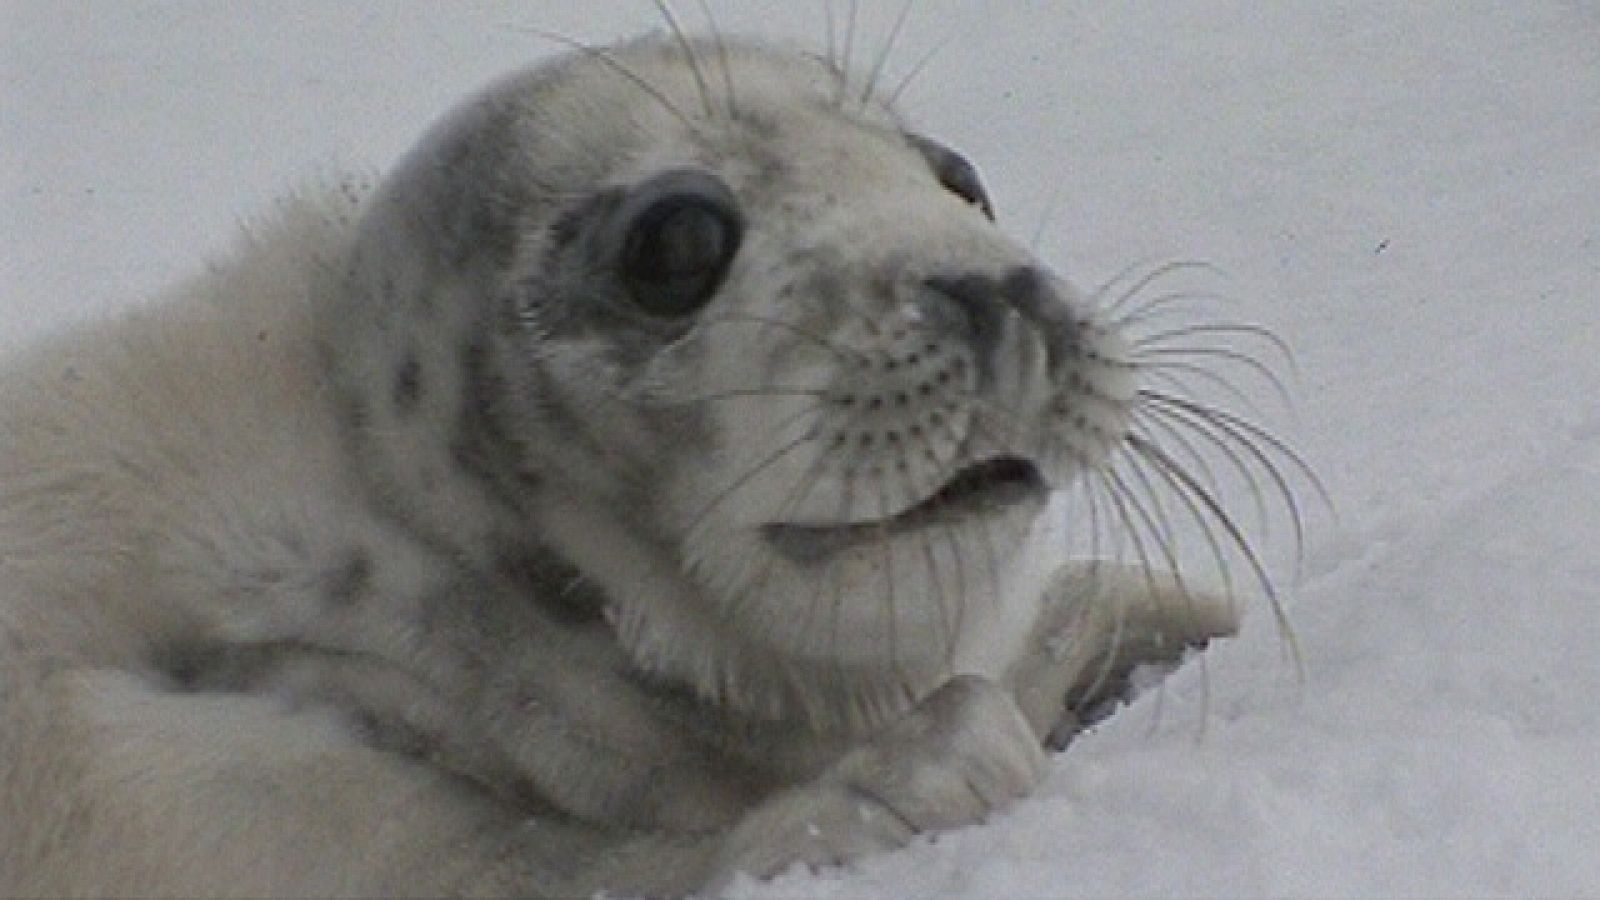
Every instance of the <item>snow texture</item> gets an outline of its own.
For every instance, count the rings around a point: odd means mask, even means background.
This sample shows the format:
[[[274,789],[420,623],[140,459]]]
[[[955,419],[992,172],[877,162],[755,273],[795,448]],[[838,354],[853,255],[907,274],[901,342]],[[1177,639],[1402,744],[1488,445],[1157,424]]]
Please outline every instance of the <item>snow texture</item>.
[[[989,823],[850,868],[735,886],[741,897],[1600,895],[1600,181],[1600,7],[1586,1],[1300,0],[1282,2],[919,1],[888,65],[895,80],[936,49],[902,103],[911,118],[980,162],[1009,227],[1080,285],[1096,286],[1134,262],[1203,259],[1227,273],[1228,315],[1267,323],[1292,344],[1299,363],[1294,415],[1266,410],[1329,484],[1338,516],[1314,515],[1305,572],[1285,590],[1306,673],[1298,679],[1263,603],[1253,602],[1246,631],[1074,743],[1037,796]],[[660,26],[645,0],[460,0],[446,5],[384,0],[3,0],[0,12],[0,346],[135,302],[196,267],[288,188],[343,169],[381,170],[444,108],[485,79],[555,50],[536,28],[601,42]],[[712,0],[722,26],[824,49],[823,0]],[[863,2],[856,51],[866,66],[892,29],[898,0]],[[1280,526],[1272,561],[1288,570]]]

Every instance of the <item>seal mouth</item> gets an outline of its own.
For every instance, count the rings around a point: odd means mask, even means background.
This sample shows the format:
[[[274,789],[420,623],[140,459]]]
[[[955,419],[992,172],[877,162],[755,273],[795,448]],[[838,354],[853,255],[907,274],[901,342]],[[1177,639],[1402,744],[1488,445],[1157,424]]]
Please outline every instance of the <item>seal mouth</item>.
[[[976,516],[988,516],[1048,494],[1048,484],[1037,466],[1031,461],[1017,456],[1001,456],[974,463],[959,469],[935,491],[918,504],[889,518],[832,525],[773,523],[762,526],[763,536],[785,555],[799,562],[811,562],[861,544],[876,542],[937,525],[954,523]]]

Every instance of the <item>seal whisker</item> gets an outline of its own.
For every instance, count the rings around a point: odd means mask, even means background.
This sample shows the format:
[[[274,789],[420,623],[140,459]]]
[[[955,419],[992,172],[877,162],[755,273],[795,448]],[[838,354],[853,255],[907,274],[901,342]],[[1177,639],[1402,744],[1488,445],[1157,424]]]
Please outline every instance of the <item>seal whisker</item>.
[[[991,610],[998,609],[1002,603],[1002,581],[999,570],[999,555],[994,537],[992,523],[984,521],[981,530],[983,537],[982,548],[984,552],[985,571],[990,585],[988,602]]]
[[[817,440],[814,422],[797,437],[787,442],[764,457],[757,463],[738,475],[724,488],[714,494],[712,500],[687,520],[683,530],[687,533],[696,532],[707,520],[710,514],[737,492],[747,486],[758,476],[799,448]],[[808,407],[788,417],[773,429],[773,433],[781,435],[788,427],[808,415],[816,415],[821,407]]]
[[[1263,412],[1257,402],[1228,378],[1201,365],[1183,360],[1168,359],[1158,362],[1144,361],[1137,364],[1140,373],[1155,381],[1161,381],[1184,395],[1193,396],[1195,392],[1193,384],[1186,379],[1193,378],[1203,381],[1224,392],[1243,407],[1259,415]]]
[[[1106,468],[1095,469],[1094,485],[1098,487],[1122,525],[1118,532],[1135,554],[1148,591],[1153,597],[1158,593],[1153,564],[1139,533],[1139,526],[1132,516],[1125,500],[1118,494],[1113,482],[1106,477]],[[1105,655],[1093,680],[1081,691],[1077,700],[1080,704],[1100,693],[1111,680],[1126,630],[1126,609],[1119,603],[1115,607],[1112,628],[1105,643]]]
[[[830,611],[831,617],[829,636],[830,657],[834,674],[839,683],[847,683],[842,654],[835,652],[842,642],[841,626],[845,599],[844,580],[845,574],[841,566],[829,566],[829,570],[833,572],[833,604]],[[845,478],[840,494],[839,518],[843,518],[854,503],[856,481],[852,475]]]
[[[665,405],[679,407],[699,406],[704,404],[737,399],[755,399],[760,398],[771,399],[803,397],[821,400],[834,396],[832,390],[797,387],[774,386],[768,387],[741,389],[734,389],[667,401]],[[644,406],[644,402],[634,400],[635,405]]]
[[[950,524],[943,524],[940,529],[949,548],[956,576],[956,592],[952,603],[953,622],[947,641],[946,660],[952,660],[959,647],[959,637],[965,630],[970,593],[968,585],[968,574],[963,542]]]
[[[1074,487],[1082,493],[1090,510],[1090,533],[1089,556],[1091,560],[1097,560],[1103,557],[1101,529],[1104,525],[1097,492],[1094,489],[1093,480],[1095,476],[1091,473],[1087,477],[1074,480]]]
[[[1135,471],[1140,473],[1148,492],[1155,493],[1155,487],[1143,473],[1148,468],[1153,468],[1183,504],[1205,541],[1219,576],[1223,583],[1223,594],[1232,605],[1235,601],[1236,591],[1231,567],[1221,542],[1217,539],[1210,521],[1199,506],[1172,474],[1163,467],[1150,465],[1143,457],[1125,446],[1124,451],[1126,463]],[[1181,467],[1181,462],[1174,458],[1173,462]],[[1205,485],[1215,495],[1214,487]],[[1141,440],[1148,440],[1146,436],[1140,435]]]
[[[1176,532],[1159,499],[1159,495],[1140,467],[1131,467],[1143,483],[1146,499],[1142,499],[1135,484],[1125,479],[1113,464],[1102,467],[1101,473],[1116,496],[1120,497],[1146,533],[1175,581],[1180,594],[1189,605],[1193,606],[1193,596],[1190,592],[1176,553]]]
[[[859,364],[865,359],[865,355],[790,322],[778,318],[744,313],[724,313],[702,320],[697,327],[702,330],[710,326],[722,324],[745,324],[769,326],[786,331],[830,352],[842,361]]]
[[[662,16],[685,58],[688,68],[695,83],[705,112],[708,119],[715,119],[717,115],[709,85],[698,54],[674,11],[667,0],[651,0]]]
[[[996,552],[989,527],[984,525],[984,546],[987,566],[986,567],[992,604],[996,602],[1000,589]],[[941,435],[954,443],[959,444],[963,436],[956,434],[952,424],[946,422],[939,427]],[[964,621],[967,598],[965,580],[963,576],[962,583],[962,604],[958,611],[958,622]],[[943,470],[936,471],[930,479],[937,485],[952,473],[947,465]],[[929,448],[930,461],[935,461],[931,441],[925,439]],[[950,531],[952,541],[959,544],[954,532]],[[975,430],[982,427],[975,421],[972,426]]]
[[[1033,231],[1029,243],[1030,251],[1037,254],[1042,244],[1043,238],[1059,209],[1064,185],[1063,179],[1058,178],[1053,185],[1040,214],[1038,222]]]
[[[1275,435],[1246,419],[1201,403],[1154,392],[1140,391],[1141,396],[1151,401],[1185,413],[1197,421],[1204,421],[1256,459],[1276,487],[1278,495],[1289,513],[1295,536],[1297,565],[1303,565],[1306,527],[1300,504],[1286,477],[1262,446],[1270,449],[1289,464],[1309,484],[1327,510],[1333,508],[1332,500],[1324,484],[1306,460]]]
[[[941,620],[946,621],[946,662],[952,660],[958,648],[958,636],[963,632],[966,614],[967,592],[967,577],[961,541],[949,522],[941,522],[940,531],[949,547],[952,565],[955,569],[956,589],[952,612],[948,613],[944,610],[944,591],[939,590]],[[929,471],[928,484],[918,489],[931,495],[948,472],[939,470],[937,456],[932,439],[925,434],[916,435],[928,460],[935,467]],[[931,541],[925,541],[924,548],[929,555],[931,569],[933,557]],[[950,429],[946,427],[940,430],[948,436]],[[953,622],[949,621],[953,614]]]
[[[821,475],[827,458],[819,454],[790,487],[784,499],[772,515],[773,521],[783,521],[802,503],[809,497],[821,480]],[[753,580],[741,574],[740,581],[744,586],[737,597],[728,598],[728,609],[731,614],[738,612],[742,599],[752,597],[764,589],[771,572],[777,561],[777,556],[766,555],[761,569]],[[841,501],[840,517],[848,508]],[[853,482],[852,474],[846,477],[847,483]],[[806,615],[809,622],[811,613]]]
[[[916,62],[896,84],[883,101],[886,108],[895,108],[904,95],[916,81],[942,53],[954,39],[954,34],[945,37],[918,58]]]
[[[839,73],[837,25],[834,6],[832,0],[822,0],[824,23],[826,32],[825,43],[825,60],[827,67],[835,73]]]
[[[1275,584],[1255,547],[1214,495],[1195,479],[1159,447],[1135,435],[1130,435],[1128,444],[1153,464],[1166,470],[1208,511],[1216,523],[1223,529],[1250,569],[1269,602],[1280,633],[1299,677],[1303,680],[1305,676],[1304,661],[1295,633]]]
[[[784,499],[771,515],[772,522],[784,522],[794,510],[809,497],[821,479],[828,457],[818,454],[790,487]],[[844,521],[848,513],[856,479],[855,470],[847,468],[844,472],[839,508],[835,520]],[[742,595],[748,597],[754,595],[764,584],[777,557],[769,555],[756,580],[740,579],[748,584]],[[848,429],[860,421],[866,413],[858,410],[847,419],[844,427]],[[731,608],[737,610],[737,605]]]
[[[870,102],[874,93],[877,89],[911,12],[914,0],[905,0],[882,47],[879,49],[860,95],[860,104],[864,107]]]
[[[721,29],[708,0],[696,0],[706,22],[716,48],[724,87],[729,118],[735,120],[739,119],[739,107],[737,93],[726,35]]]
[[[1190,400],[1166,395],[1158,395],[1162,401],[1188,409],[1196,414],[1215,419],[1249,435],[1266,444],[1288,461],[1313,488],[1325,506],[1332,510],[1334,504],[1325,486],[1311,465],[1297,452],[1280,438],[1258,425],[1232,413]]]
[[[1106,476],[1129,501],[1133,510],[1144,523],[1155,544],[1161,551],[1160,555],[1181,583],[1182,578],[1175,552],[1179,545],[1179,534],[1154,483],[1142,467],[1131,463],[1136,459],[1125,442],[1104,465]],[[1126,476],[1121,469],[1124,465],[1128,471]]]
[[[691,130],[698,132],[699,127],[690,116],[669,99],[667,95],[606,48],[588,44],[555,32],[534,28],[518,27],[517,30],[566,46],[598,62],[635,85]]]
[[[990,586],[989,604],[991,609],[998,609],[1001,603],[1002,580],[999,573],[999,554],[994,539],[992,524],[985,520],[982,529],[986,569]],[[974,430],[981,434],[986,432],[981,422],[974,420],[973,425]],[[999,446],[1006,445],[997,443],[991,434],[988,439]]]
[[[1249,354],[1229,348],[1192,346],[1188,347],[1142,347],[1137,354],[1139,359],[1160,359],[1211,358],[1238,364],[1256,373],[1270,386],[1280,401],[1286,406],[1293,406],[1292,393],[1285,382],[1271,367]]]
[[[1161,431],[1161,439],[1176,445],[1177,450],[1183,453],[1188,464],[1198,471],[1200,479],[1213,491],[1219,490],[1220,481],[1215,470],[1186,433],[1149,408],[1139,408],[1134,411],[1131,418],[1135,427],[1144,429],[1142,435],[1148,440],[1156,441],[1156,437],[1149,432],[1156,430]],[[1261,505],[1260,490],[1251,491],[1257,502],[1260,522],[1265,516],[1265,508]],[[1256,476],[1246,466],[1242,471],[1245,482],[1250,483]],[[1232,448],[1225,445],[1220,450],[1225,454],[1232,453]],[[1235,457],[1232,461],[1235,466],[1240,466],[1243,461]]]
[[[1279,354],[1292,373],[1298,370],[1297,360],[1291,349],[1283,339],[1266,327],[1251,323],[1232,324],[1196,324],[1136,337],[1130,343],[1138,349],[1158,347],[1179,339],[1200,336],[1221,335],[1257,337],[1269,343]]]
[[[1140,327],[1168,316],[1182,313],[1194,316],[1211,317],[1213,307],[1226,305],[1233,302],[1233,298],[1225,294],[1206,291],[1169,291],[1134,303],[1110,320],[1111,327],[1123,331],[1134,331]]]
[[[934,593],[933,599],[936,615],[934,622],[936,643],[943,645],[945,649],[944,661],[948,665],[953,658],[957,644],[955,638],[957,633],[953,624],[943,581],[937,562],[932,540],[923,536],[921,543],[923,561],[928,574],[927,581]]]
[[[859,19],[859,0],[850,0],[843,44],[838,95],[835,99],[835,106],[842,110],[848,95],[855,54],[855,43]]]
[[[1216,273],[1217,269],[1211,264],[1200,261],[1188,260],[1179,260],[1161,264],[1140,277],[1108,304],[1102,305],[1103,294],[1131,275],[1139,266],[1126,270],[1104,285],[1093,297],[1093,303],[1101,309],[1104,315],[1113,316],[1129,302],[1152,284],[1171,276],[1187,272],[1203,272]]]
[[[877,485],[879,505],[879,537],[877,542],[880,558],[880,570],[883,577],[886,625],[885,631],[888,645],[888,665],[896,680],[902,683],[910,681],[905,675],[899,641],[899,613],[897,607],[897,581],[894,570],[894,549],[888,523],[890,519],[891,511],[886,483],[880,479]]]
[[[1104,302],[1112,290],[1132,278],[1143,269],[1159,264],[1149,257],[1144,257],[1124,266],[1089,292],[1088,299],[1090,306],[1102,312],[1107,312]]]
[[[1246,456],[1255,459],[1255,453],[1241,453],[1237,445],[1237,435],[1230,436],[1213,424],[1180,410],[1152,403],[1142,405],[1140,409],[1141,421],[1164,423],[1177,434],[1188,432],[1205,441],[1207,445],[1218,452],[1249,489],[1255,508],[1258,527],[1264,536],[1269,532],[1271,519],[1257,471],[1249,465]],[[1220,482],[1214,482],[1207,486],[1215,492]]]

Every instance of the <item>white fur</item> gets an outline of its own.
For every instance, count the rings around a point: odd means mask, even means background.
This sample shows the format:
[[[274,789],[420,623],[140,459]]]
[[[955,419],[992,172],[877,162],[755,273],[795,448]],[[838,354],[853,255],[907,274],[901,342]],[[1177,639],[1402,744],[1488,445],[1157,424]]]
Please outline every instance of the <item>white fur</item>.
[[[1128,665],[1112,635],[1144,638],[1139,658],[1163,659],[1234,626],[1231,611],[1143,573],[1066,570],[1047,586],[1036,549],[1012,555],[1028,523],[996,517],[1002,572],[944,584],[936,562],[900,588],[984,594],[958,635],[909,636],[905,658],[884,658],[871,600],[897,584],[874,575],[850,595],[851,634],[825,642],[796,622],[793,599],[818,596],[803,574],[781,571],[747,614],[715,594],[718,584],[750,589],[751,526],[784,507],[785,474],[676,548],[647,540],[593,462],[551,445],[525,520],[485,503],[468,480],[430,477],[452,408],[428,407],[405,429],[375,412],[360,435],[382,453],[352,448],[350,392],[387,390],[394,351],[418,338],[434,397],[459,393],[456,341],[487,324],[469,314],[489,283],[437,265],[402,214],[369,211],[365,189],[349,186],[287,203],[220,263],[169,296],[112,321],[45,341],[5,363],[0,384],[0,893],[27,895],[567,895],[604,889],[681,894],[739,872],[841,861],[903,843],[912,833],[973,823],[1031,788],[1043,770],[1042,739],[1061,724],[1062,697]],[[798,99],[831,88],[818,67],[768,50],[738,49],[740,102],[825,123],[792,147],[799,181],[845,178],[861,189],[858,206],[804,211],[753,237],[748,251],[764,261],[811,239],[819,252],[864,248],[1006,264],[1027,257],[952,200],[892,136],[889,112],[822,113]],[[593,59],[575,88],[492,95],[465,117],[527,102],[531,115],[568,124],[513,163],[590,187],[594,131],[677,132],[677,116]],[[570,562],[605,603],[607,622],[569,622],[522,594],[502,545],[532,536]],[[748,337],[714,361],[719,374],[758,385],[779,358],[802,357],[785,375],[831,371],[797,353],[793,333]],[[681,525],[750,450],[725,440],[705,470],[677,469],[661,501]],[[387,277],[449,300],[442,325],[387,319],[357,301]],[[620,53],[684,111],[699,101],[682,63],[650,43]],[[577,344],[544,360],[574,396],[612,376],[585,371]],[[620,467],[661,437],[619,421],[612,433]],[[716,418],[720,435],[759,432],[775,412],[751,408]],[[763,268],[747,262],[730,282],[761,311]],[[681,161],[679,142],[660,140],[660,157],[629,160],[642,171]],[[879,497],[885,517],[917,501],[903,484]],[[829,156],[830,139],[866,141],[848,167]],[[836,340],[869,353],[890,352],[846,324]],[[734,185],[755,177],[735,154],[719,162]],[[1044,388],[1017,362],[1018,397]],[[812,519],[842,506],[837,496],[802,510]],[[891,566],[925,545],[909,543],[880,558]],[[842,577],[866,578],[880,559],[864,558]],[[532,259],[545,225],[533,225],[521,260]],[[866,279],[865,261],[846,259],[845,277]],[[422,186],[425,164],[390,191]]]

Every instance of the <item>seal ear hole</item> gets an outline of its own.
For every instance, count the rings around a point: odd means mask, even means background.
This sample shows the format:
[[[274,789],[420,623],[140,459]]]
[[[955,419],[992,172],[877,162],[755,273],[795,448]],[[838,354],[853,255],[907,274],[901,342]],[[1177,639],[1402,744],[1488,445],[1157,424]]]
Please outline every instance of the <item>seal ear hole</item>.
[[[977,169],[964,157],[952,149],[936,141],[920,135],[908,134],[907,138],[924,158],[940,184],[949,191],[978,209],[992,222],[996,219],[994,207]]]
[[[617,271],[633,302],[652,315],[675,318],[691,314],[706,305],[721,286],[742,242],[745,225],[731,190],[718,178],[699,170],[674,170],[655,177],[635,188],[620,212],[623,234],[617,258]]]

